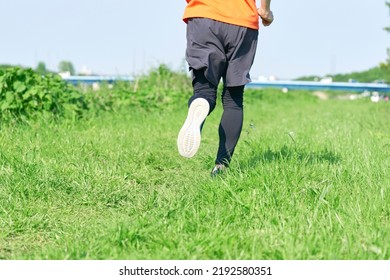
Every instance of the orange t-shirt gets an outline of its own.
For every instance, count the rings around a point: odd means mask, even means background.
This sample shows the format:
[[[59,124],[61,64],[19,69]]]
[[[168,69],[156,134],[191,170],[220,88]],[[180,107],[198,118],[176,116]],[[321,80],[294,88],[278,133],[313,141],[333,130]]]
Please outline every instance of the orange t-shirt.
[[[183,19],[186,23],[189,18],[199,17],[211,19],[227,23],[246,27],[254,29],[259,29],[259,18],[256,5],[256,0],[186,0],[188,3],[184,13]]]

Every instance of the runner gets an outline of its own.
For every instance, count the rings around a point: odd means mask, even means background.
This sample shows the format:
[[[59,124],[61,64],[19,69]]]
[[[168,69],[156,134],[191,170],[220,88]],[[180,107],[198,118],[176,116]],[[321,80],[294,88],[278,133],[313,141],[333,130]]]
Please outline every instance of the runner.
[[[205,118],[216,108],[217,88],[221,78],[223,82],[222,103],[224,109],[219,127],[219,146],[214,168],[210,174],[215,175],[220,173],[228,167],[241,133],[243,121],[243,95],[245,84],[251,82],[249,72],[254,60],[256,50],[260,17],[264,26],[269,26],[273,21],[273,14],[270,8],[270,0],[261,0],[260,8],[256,8],[256,0],[186,0],[188,4],[185,10],[183,19],[187,24],[187,40],[186,59],[192,73],[193,95],[188,102],[189,108],[187,118],[179,133],[177,141],[179,153],[183,156],[189,158],[194,156],[198,150],[201,140],[201,132]]]

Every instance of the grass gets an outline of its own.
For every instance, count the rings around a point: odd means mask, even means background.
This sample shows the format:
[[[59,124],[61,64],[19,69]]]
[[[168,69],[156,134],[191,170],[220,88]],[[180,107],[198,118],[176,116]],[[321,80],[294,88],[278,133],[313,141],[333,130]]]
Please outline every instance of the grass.
[[[176,138],[186,114],[186,105],[148,112],[134,107],[75,122],[52,123],[42,120],[26,125],[2,127],[0,134],[0,259],[390,259],[390,138],[389,121],[390,107],[388,103],[373,104],[367,100],[350,101],[333,99],[321,101],[306,92],[248,91],[246,95],[244,128],[231,166],[226,175],[213,179],[209,176],[216,152],[218,138],[217,131],[221,110],[220,105],[206,121],[200,152],[191,160],[180,158],[176,148]]]

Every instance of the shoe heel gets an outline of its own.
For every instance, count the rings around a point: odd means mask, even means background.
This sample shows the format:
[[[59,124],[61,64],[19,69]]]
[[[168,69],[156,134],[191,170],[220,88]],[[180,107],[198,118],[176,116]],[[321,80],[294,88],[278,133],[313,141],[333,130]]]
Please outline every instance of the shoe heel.
[[[201,127],[209,112],[209,104],[207,100],[203,98],[197,98],[192,101],[188,110],[188,114],[186,119],[180,131],[178,136],[177,143],[178,150],[180,155],[184,157],[189,158],[193,157],[197,152],[199,148],[201,140]]]

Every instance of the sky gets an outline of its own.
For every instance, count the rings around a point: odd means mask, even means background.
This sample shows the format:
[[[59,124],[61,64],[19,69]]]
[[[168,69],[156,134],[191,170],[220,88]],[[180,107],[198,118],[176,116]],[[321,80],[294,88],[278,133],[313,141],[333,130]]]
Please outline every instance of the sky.
[[[186,26],[181,17],[186,5],[186,0],[146,1],[120,0],[0,0],[0,24],[2,31],[0,37],[0,64],[13,64],[35,68],[39,61],[43,61],[50,70],[57,70],[59,62],[65,60],[72,62],[77,71],[87,68],[97,74],[106,75],[134,75],[145,73],[163,62],[175,70],[187,68],[184,58],[186,43]],[[386,60],[387,55],[386,50],[390,45],[390,33],[386,33],[383,28],[390,25],[390,13],[383,0],[273,0],[271,6],[275,16],[275,21],[270,27],[260,27],[256,58],[251,71],[252,78],[273,75],[280,79],[290,79],[307,75],[323,75],[366,70]]]

